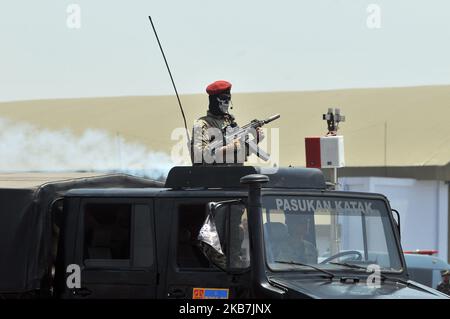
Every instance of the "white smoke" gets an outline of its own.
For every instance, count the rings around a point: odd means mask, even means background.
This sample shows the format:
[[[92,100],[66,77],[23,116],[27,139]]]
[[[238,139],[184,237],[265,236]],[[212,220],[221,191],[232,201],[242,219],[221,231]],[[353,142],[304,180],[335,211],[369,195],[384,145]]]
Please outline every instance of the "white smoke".
[[[172,165],[170,156],[160,152],[152,152],[143,145],[138,143],[127,143],[122,137],[97,129],[89,129],[79,136],[68,129],[57,131],[42,129],[27,123],[15,123],[9,120],[0,118],[0,172],[7,172],[59,172],[66,171],[119,172],[157,179],[165,177]]]

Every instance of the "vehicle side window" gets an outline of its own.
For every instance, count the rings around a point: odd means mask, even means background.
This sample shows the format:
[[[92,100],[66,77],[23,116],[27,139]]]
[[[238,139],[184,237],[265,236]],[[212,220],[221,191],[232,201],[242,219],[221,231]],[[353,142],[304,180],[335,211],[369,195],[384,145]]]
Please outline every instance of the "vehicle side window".
[[[178,207],[178,218],[177,231],[178,235],[177,242],[177,253],[176,258],[178,267],[183,268],[214,268],[212,266],[204,255],[199,245],[197,237],[206,217],[206,203],[204,204],[183,204]]]
[[[91,203],[84,206],[84,259],[101,259],[130,260],[130,243],[132,204],[117,204]]]
[[[201,204],[183,204],[178,206],[177,245],[177,253],[176,258],[178,267],[183,268],[206,268],[215,269],[219,268],[223,269],[228,268],[238,269],[247,268],[250,263],[249,242],[246,210],[242,206],[236,205],[226,205],[220,208],[216,213],[213,219],[223,254],[218,254],[212,247],[204,243],[200,243],[198,238],[200,231],[206,220],[207,210],[207,203]]]
[[[155,249],[153,220],[151,210],[151,205],[145,203],[141,204],[133,203],[96,203],[88,203],[83,206],[84,226],[84,237],[83,256],[84,264],[88,267],[99,268],[105,267],[146,268],[154,266],[155,260]]]
[[[215,259],[218,263],[222,265],[221,268],[236,269],[244,269],[250,266],[249,236],[247,218],[247,212],[244,205],[226,205],[222,206],[215,211],[214,221],[220,240],[221,247],[224,254],[224,260],[219,260]],[[226,262],[226,266],[222,264]]]

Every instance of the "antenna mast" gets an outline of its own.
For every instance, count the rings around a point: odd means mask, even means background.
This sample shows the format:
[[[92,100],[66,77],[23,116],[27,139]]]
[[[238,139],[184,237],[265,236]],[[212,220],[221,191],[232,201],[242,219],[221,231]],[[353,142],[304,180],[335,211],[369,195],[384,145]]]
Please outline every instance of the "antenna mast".
[[[161,52],[164,60],[171,80],[178,102],[184,122],[188,143],[188,150],[190,146],[190,136],[188,131],[187,124],[184,112],[175,83],[171,72],[165,55],[158,36],[154,25],[152,21],[151,15],[150,17],[149,15],[149,19],[155,35]]]

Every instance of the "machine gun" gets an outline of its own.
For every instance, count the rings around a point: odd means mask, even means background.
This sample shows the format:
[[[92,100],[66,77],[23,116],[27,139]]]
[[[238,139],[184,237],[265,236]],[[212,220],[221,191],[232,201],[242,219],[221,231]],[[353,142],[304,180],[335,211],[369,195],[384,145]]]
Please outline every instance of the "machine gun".
[[[229,144],[234,140],[239,139],[243,139],[248,149],[248,154],[255,154],[262,159],[266,161],[270,159],[270,154],[269,154],[257,146],[257,144],[252,140],[248,140],[248,135],[253,132],[258,128],[279,118],[280,118],[280,114],[276,114],[264,120],[259,120],[255,119],[250,122],[242,127],[237,126],[233,127],[229,126],[224,129],[223,136],[222,140],[219,139],[210,143],[209,147],[214,152],[220,148]]]

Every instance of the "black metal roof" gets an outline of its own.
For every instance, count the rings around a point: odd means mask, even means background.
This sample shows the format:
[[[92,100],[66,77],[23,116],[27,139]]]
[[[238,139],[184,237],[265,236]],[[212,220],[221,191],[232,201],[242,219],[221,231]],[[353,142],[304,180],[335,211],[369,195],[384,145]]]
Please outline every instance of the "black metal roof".
[[[318,169],[286,167],[280,168],[266,168],[250,166],[220,166],[212,165],[210,166],[191,166],[175,167],[171,169],[166,180],[165,187],[173,189],[190,188],[244,188],[249,187],[240,183],[240,178],[250,174],[262,174],[269,176],[269,182],[263,185],[264,188],[282,188],[305,189],[326,189],[326,183],[322,171]]]

